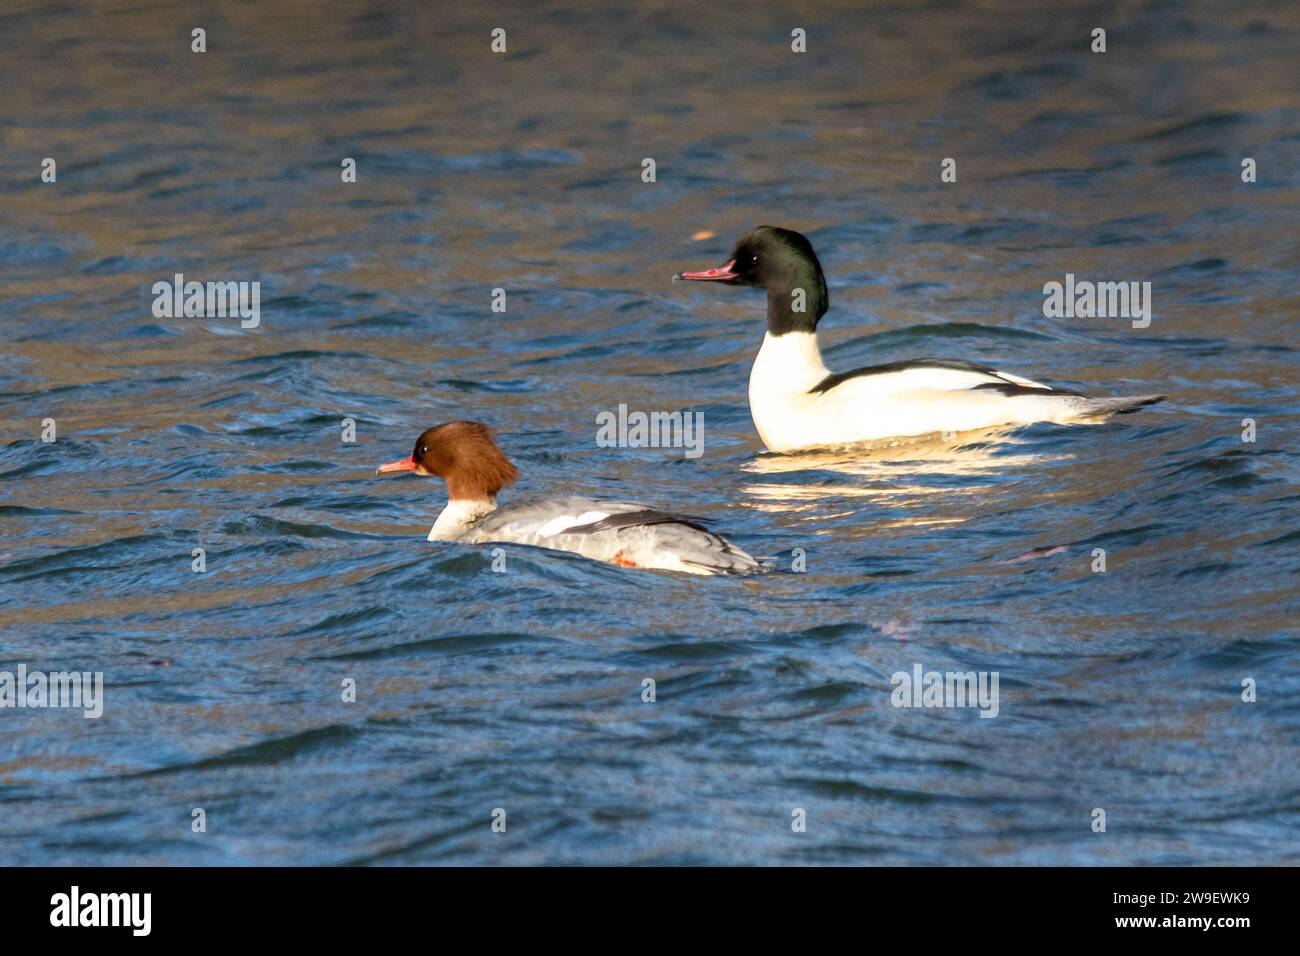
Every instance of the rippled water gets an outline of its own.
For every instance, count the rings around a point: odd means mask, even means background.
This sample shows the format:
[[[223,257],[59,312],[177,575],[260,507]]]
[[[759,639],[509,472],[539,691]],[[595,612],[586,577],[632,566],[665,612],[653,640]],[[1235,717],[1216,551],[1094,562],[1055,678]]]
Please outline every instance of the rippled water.
[[[1296,271],[1300,176],[1300,13],[1288,3],[1015,4],[824,5],[816,15],[743,5],[541,8],[407,3],[398,13],[358,4],[156,5],[11,3],[1,17],[0,422],[0,667],[104,672],[104,717],[57,710],[0,710],[0,848],[17,863],[1231,863],[1300,861]],[[763,328],[759,294],[670,284],[674,271],[718,264],[739,232],[762,221],[806,231],[822,256],[833,298],[821,335],[832,368],[938,354],[1102,393],[1166,392],[1167,404],[1093,428],[1048,426],[866,453],[765,455],[747,414],[746,377]],[[489,550],[425,542],[444,493],[440,482],[372,477],[426,426],[456,417],[491,422],[525,476],[517,493],[587,493],[647,500],[706,516],[777,569],[761,578],[692,580],[510,546],[505,574],[492,573]],[[704,412],[706,454],[596,447],[595,414],[619,405]],[[261,280],[262,323],[152,317],[150,286],[179,272],[192,279]],[[1043,318],[1041,287],[1066,275],[1153,283],[1154,321]],[[891,707],[891,675],[913,669],[999,672],[1000,714]],[[1094,26],[1108,27],[1109,53],[1087,52]],[[192,27],[208,29],[208,53],[189,52]],[[490,53],[493,26],[507,28],[508,54]],[[790,53],[793,27],[807,28],[809,53]],[[358,182],[340,183],[341,158],[357,159]],[[940,182],[942,158],[957,159],[958,182]],[[192,808],[207,810],[207,834],[191,833]],[[1245,156],[1258,162],[1258,183],[1239,181]],[[494,287],[508,290],[508,312],[490,311]],[[56,184],[38,177],[45,156],[58,161]],[[507,833],[490,831],[493,808],[507,810]],[[642,158],[657,160],[657,182],[641,182]],[[192,548],[206,548],[207,572],[191,571]]]

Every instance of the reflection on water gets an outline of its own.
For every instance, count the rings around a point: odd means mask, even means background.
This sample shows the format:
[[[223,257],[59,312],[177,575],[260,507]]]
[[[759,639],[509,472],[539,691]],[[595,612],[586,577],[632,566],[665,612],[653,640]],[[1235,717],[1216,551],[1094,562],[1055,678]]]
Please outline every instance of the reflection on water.
[[[799,483],[755,482],[739,485],[749,508],[805,521],[813,534],[842,534],[843,530],[826,526],[826,522],[854,518],[868,505],[888,509],[853,533],[868,534],[894,528],[921,529],[961,524],[991,499],[992,485],[1008,481],[1036,465],[1064,462],[1070,455],[1021,452],[1016,429],[997,427],[947,436],[937,435],[783,454],[761,454],[740,466],[742,471],[765,476],[793,474]]]
[[[800,13],[810,52],[789,53],[789,9],[718,4],[707,19],[677,5],[492,8],[510,32],[510,54],[492,55],[480,6],[289,1],[213,8],[207,55],[189,53],[185,5],[11,5],[0,18],[4,216],[0,220],[0,666],[104,671],[104,717],[47,710],[0,710],[0,848],[20,863],[1223,863],[1300,861],[1294,827],[1300,735],[1296,574],[1300,567],[1295,225],[1300,204],[1300,96],[1293,80],[1300,12],[1288,4],[1065,7],[1055,3],[827,4]],[[1030,428],[887,448],[772,457],[762,451],[746,409],[746,376],[762,335],[762,296],[672,287],[672,273],[724,256],[734,236],[763,221],[800,229],[817,245],[831,285],[822,350],[833,369],[924,356],[963,358],[1068,388],[1169,394],[1167,404],[1099,426]],[[598,494],[664,503],[712,520],[777,573],[701,583],[512,546],[498,575],[487,550],[426,543],[442,485],[373,480],[374,464],[405,454],[422,428],[459,416],[491,422],[524,475],[517,494]],[[189,279],[261,281],[261,324],[152,317],[150,287],[180,271]],[[704,457],[596,446],[596,415],[619,406],[704,413]],[[1000,715],[891,707],[890,676],[922,667],[1000,672]],[[1064,277],[1152,282],[1153,324],[1043,317],[1041,287]],[[219,822],[203,840],[188,831],[194,805]],[[1113,49],[1093,56],[1086,41],[1104,19]],[[496,806],[510,809],[508,840],[487,827]],[[1095,806],[1107,808],[1112,832],[1090,832]],[[794,806],[808,810],[808,833],[790,833]],[[39,181],[43,158],[58,159],[57,183]],[[957,158],[957,183],[939,180],[942,158]],[[1258,182],[1240,182],[1245,156],[1258,161]],[[357,182],[340,182],[342,158],[357,160]],[[657,182],[641,182],[642,158],[656,158]]]
[[[952,480],[992,476],[1028,467],[1046,458],[1042,454],[1016,454],[1014,428],[993,428],[946,437],[935,435],[904,441],[895,440],[830,449],[818,449],[782,454],[762,454],[741,466],[742,471],[764,475],[792,473],[830,472],[859,479],[853,487],[841,482],[830,486],[762,484],[746,486],[746,492],[772,503],[786,498],[807,500],[827,494],[872,497],[883,503],[892,501],[900,507],[910,507],[927,494],[946,496],[983,491],[978,484]]]

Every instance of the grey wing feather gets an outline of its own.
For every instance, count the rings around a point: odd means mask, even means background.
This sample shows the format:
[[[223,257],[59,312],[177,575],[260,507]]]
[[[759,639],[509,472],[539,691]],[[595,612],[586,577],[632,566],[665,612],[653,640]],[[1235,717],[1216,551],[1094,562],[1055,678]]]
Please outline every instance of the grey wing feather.
[[[702,519],[647,508],[642,510],[621,512],[588,524],[566,528],[564,533],[573,534],[595,533],[600,531],[666,524],[677,524],[710,534]]]

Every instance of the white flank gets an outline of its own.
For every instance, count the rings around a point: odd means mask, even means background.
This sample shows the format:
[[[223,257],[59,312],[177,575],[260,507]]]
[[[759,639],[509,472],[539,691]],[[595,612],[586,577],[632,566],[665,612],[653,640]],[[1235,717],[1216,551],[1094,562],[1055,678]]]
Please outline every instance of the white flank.
[[[1086,413],[1078,397],[1052,392],[1048,386],[1017,376],[999,372],[996,376],[972,370],[923,367],[850,378],[827,392],[810,391],[830,374],[821,357],[815,333],[792,332],[777,336],[767,333],[751,370],[749,394],[751,412],[758,434],[769,450],[779,452],[805,448],[833,446],[888,438],[973,430],[1004,424],[1025,424],[1042,421],[1065,422],[1078,420]],[[1006,395],[992,389],[975,389],[978,384],[1008,382],[1043,390],[1043,395]]]

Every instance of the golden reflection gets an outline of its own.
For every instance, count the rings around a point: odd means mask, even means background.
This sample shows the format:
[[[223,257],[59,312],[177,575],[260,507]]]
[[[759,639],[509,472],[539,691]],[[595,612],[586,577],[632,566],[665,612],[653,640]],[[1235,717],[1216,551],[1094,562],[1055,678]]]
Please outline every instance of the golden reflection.
[[[1025,468],[1049,460],[1050,455],[1015,451],[1014,428],[1000,427],[947,436],[933,435],[911,440],[898,440],[785,454],[764,454],[741,466],[744,472],[759,475],[777,475],[801,472],[831,472],[861,480],[850,484],[837,480],[814,483],[748,482],[741,489],[753,499],[751,506],[762,511],[790,513],[815,510],[824,517],[818,505],[828,499],[859,498],[903,508],[916,507],[935,497],[978,496],[988,493],[981,485],[958,485],[949,480],[955,477],[974,478]],[[930,516],[905,519],[906,525],[959,524],[966,518]]]

